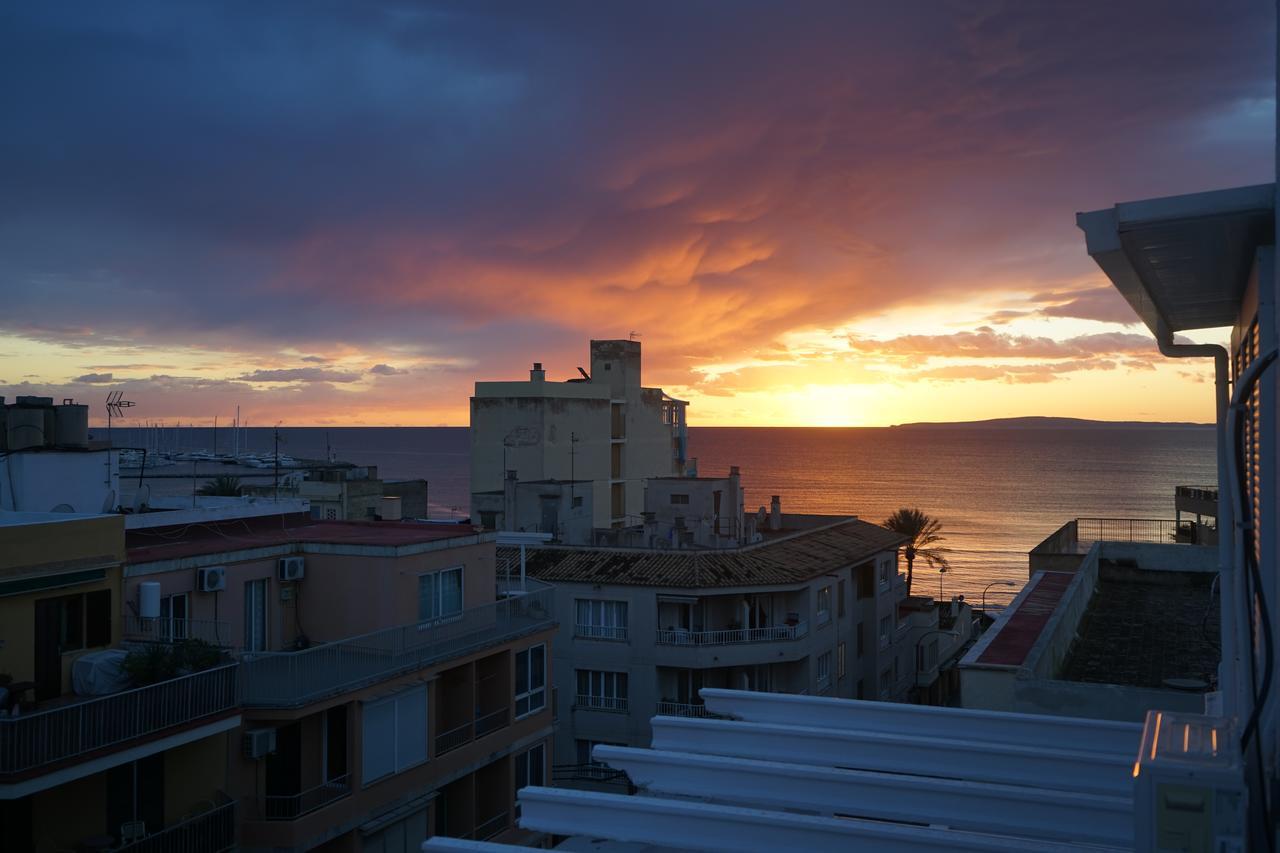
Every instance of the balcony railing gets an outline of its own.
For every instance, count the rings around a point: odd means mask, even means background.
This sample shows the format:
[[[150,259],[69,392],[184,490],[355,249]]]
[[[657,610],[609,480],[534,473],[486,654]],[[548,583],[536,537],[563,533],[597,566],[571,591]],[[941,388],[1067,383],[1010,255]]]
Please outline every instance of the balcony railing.
[[[350,794],[349,776],[345,774],[306,790],[293,795],[267,795],[262,798],[262,814],[265,819],[271,821],[295,820]]]
[[[575,700],[575,707],[616,712],[626,712],[628,708],[628,699],[624,697],[612,697],[577,694]]]
[[[236,646],[229,622],[221,621],[163,618],[141,618],[128,613],[125,617],[122,636],[126,640],[131,641],[172,643],[188,640],[197,640],[221,647],[228,648]]]
[[[509,817],[507,812],[503,812],[484,821],[476,826],[471,834],[471,838],[476,841],[484,841],[499,835],[509,827]]]
[[[807,623],[801,622],[795,625],[785,625],[761,628],[745,629],[729,629],[706,631],[691,631],[683,629],[661,629],[657,630],[656,643],[666,645],[693,645],[702,646],[743,644],[797,639],[807,635]]]
[[[618,641],[624,641],[628,639],[628,630],[626,626],[605,626],[576,624],[574,634],[577,637]]]
[[[227,802],[206,812],[186,819],[170,827],[123,846],[114,849],[120,853],[221,853],[235,848],[236,832],[235,802]]]
[[[255,707],[295,707],[371,684],[401,673],[410,672],[554,625],[552,589],[548,588],[467,610],[447,623],[415,623],[312,647],[302,651],[254,653],[241,657],[244,705]]]
[[[439,733],[435,741],[435,754],[439,756],[468,744],[491,733],[509,725],[509,706],[477,716],[475,720]]]
[[[16,717],[0,717],[0,774],[16,773],[118,745],[207,717],[232,711],[237,705],[237,664],[231,664],[151,685]]]
[[[723,717],[707,710],[704,704],[698,703],[685,703],[662,701],[657,703],[657,714],[663,716],[674,716],[719,719]]]

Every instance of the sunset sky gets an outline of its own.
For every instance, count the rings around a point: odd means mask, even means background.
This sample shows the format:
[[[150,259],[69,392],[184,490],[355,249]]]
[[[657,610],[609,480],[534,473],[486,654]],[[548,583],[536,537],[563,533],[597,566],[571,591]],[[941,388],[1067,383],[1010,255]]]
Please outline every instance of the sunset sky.
[[[1274,180],[1274,19],[1269,5],[1241,0],[1194,2],[724,3],[301,3],[9,4],[0,15],[0,395],[38,394],[101,404],[109,390],[122,389],[140,419],[207,423],[240,410],[252,424],[465,424],[473,381],[524,378],[533,360],[562,380],[587,363],[587,339],[642,335],[645,382],[690,401],[691,424],[855,426],[1039,414],[1138,420],[1213,420],[1209,368],[1165,360],[1087,255],[1073,215],[1120,201]]]

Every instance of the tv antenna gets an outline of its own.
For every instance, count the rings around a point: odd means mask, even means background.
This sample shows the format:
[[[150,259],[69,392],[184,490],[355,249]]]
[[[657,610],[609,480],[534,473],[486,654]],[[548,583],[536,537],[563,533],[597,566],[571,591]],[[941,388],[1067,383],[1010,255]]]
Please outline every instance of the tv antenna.
[[[134,402],[121,399],[123,395],[123,390],[117,390],[109,393],[106,402],[106,407],[108,418],[108,437],[109,443],[111,438],[112,422],[113,418],[123,417],[123,409],[135,406]]]
[[[642,336],[640,332],[632,330],[629,335],[629,340],[634,341]]]

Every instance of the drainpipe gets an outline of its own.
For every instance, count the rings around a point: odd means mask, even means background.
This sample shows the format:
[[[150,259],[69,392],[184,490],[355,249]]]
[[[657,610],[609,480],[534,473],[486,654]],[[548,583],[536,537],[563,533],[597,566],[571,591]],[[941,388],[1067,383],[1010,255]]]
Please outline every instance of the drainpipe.
[[[1209,344],[1175,344],[1172,331],[1160,321],[1156,337],[1160,353],[1169,358],[1213,358],[1215,363],[1215,379],[1216,445],[1218,484],[1217,518],[1219,561],[1219,579],[1221,642],[1222,661],[1220,666],[1218,690],[1223,706],[1215,712],[1230,717],[1237,716],[1241,710],[1239,692],[1244,684],[1239,651],[1247,646],[1246,621],[1238,610],[1243,594],[1239,573],[1241,565],[1236,563],[1233,548],[1235,528],[1234,509],[1229,485],[1226,431],[1226,418],[1230,397],[1229,354],[1224,346]]]

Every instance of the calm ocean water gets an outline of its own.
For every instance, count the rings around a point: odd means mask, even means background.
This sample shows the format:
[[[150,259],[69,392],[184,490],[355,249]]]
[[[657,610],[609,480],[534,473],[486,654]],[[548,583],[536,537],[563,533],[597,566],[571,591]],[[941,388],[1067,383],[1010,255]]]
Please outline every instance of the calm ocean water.
[[[986,584],[995,579],[1026,580],[1028,550],[1067,520],[1078,516],[1172,518],[1174,486],[1216,482],[1213,432],[1210,428],[1036,429],[856,429],[691,427],[690,455],[697,458],[701,475],[724,474],[733,463],[741,467],[750,511],[781,494],[784,511],[854,514],[877,523],[900,506],[916,506],[942,520],[954,570],[942,578],[944,593],[977,598]],[[469,447],[466,428],[281,428],[281,453],[307,458],[324,458],[327,442],[340,460],[376,465],[384,478],[427,478],[434,515],[464,514],[468,507]],[[211,448],[212,430],[195,428],[168,434],[164,446]],[[147,478],[154,494],[190,494],[191,480]],[[271,451],[270,429],[247,429],[251,452]],[[920,568],[917,581],[920,591],[937,592],[939,575]],[[142,435],[122,428],[115,441],[142,441]],[[200,467],[200,480],[219,472],[217,465]],[[989,602],[999,600],[1006,589],[997,586],[988,593]],[[220,430],[219,449],[229,448],[229,431]],[[184,474],[180,465],[157,470],[156,474]]]

